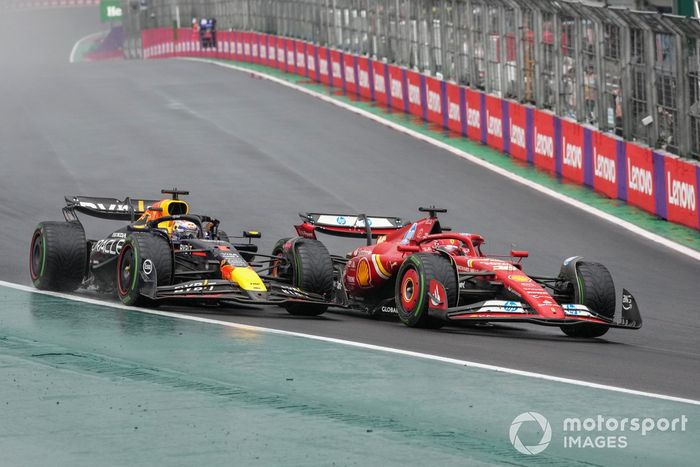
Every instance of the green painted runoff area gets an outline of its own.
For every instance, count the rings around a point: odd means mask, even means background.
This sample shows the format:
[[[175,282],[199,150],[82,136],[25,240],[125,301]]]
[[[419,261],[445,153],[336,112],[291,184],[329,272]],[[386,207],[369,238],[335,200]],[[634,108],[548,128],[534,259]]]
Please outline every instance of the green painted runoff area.
[[[46,466],[340,465],[635,465],[695,465],[700,453],[700,406],[607,391],[297,337],[155,315],[0,287],[0,376],[0,465]],[[688,418],[684,430],[645,433],[615,431],[563,433],[564,418],[595,418],[599,416],[617,418]],[[542,414],[551,423],[551,445],[533,457],[518,453],[509,440],[509,430],[516,415],[532,411]],[[565,435],[625,437],[626,447],[564,447]],[[536,422],[525,422],[517,434],[524,446],[538,444],[544,432]]]
[[[700,231],[664,220],[628,204],[621,200],[611,199],[595,192],[587,187],[561,180],[524,162],[511,158],[507,155],[434,124],[426,122],[414,116],[388,109],[384,106],[355,96],[346,94],[341,90],[312,81],[308,78],[286,73],[278,69],[246,62],[235,62],[224,60],[204,59],[207,61],[227,63],[268,75],[308,88],[369,112],[452,146],[538,184],[544,186],[657,234],[694,249],[700,250]]]

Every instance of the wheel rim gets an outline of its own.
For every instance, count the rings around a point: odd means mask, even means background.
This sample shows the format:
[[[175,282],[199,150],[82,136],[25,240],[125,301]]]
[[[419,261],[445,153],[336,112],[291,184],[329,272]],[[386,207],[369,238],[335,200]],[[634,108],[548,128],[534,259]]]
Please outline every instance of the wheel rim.
[[[34,235],[31,245],[30,268],[30,273],[32,280],[37,280],[42,272],[43,268],[42,266],[43,262],[43,238],[41,231],[37,231]]]
[[[417,272],[413,269],[409,269],[403,276],[400,289],[400,299],[402,307],[406,312],[414,312],[419,296],[419,280]]]
[[[131,283],[135,277],[134,275],[133,258],[133,250],[130,245],[125,245],[122,249],[119,259],[117,274],[117,279],[118,291],[121,296],[124,296],[128,294],[132,284]]]
[[[275,255],[276,258],[280,258],[281,259],[273,260],[272,262],[270,272],[270,276],[277,278],[280,278],[280,273],[281,265],[283,257],[283,253],[280,252]]]

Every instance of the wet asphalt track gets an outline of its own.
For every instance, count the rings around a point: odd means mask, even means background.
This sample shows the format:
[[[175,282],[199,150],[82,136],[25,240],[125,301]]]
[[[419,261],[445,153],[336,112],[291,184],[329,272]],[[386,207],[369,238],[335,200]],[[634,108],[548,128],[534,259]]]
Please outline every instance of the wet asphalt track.
[[[365,212],[415,218],[418,205],[435,204],[449,209],[443,224],[486,235],[490,253],[506,252],[512,242],[532,253],[525,270],[534,274],[556,274],[563,259],[576,253],[607,264],[618,284],[635,293],[646,321],[641,332],[611,331],[602,340],[582,341],[565,338],[559,330],[525,325],[431,331],[409,329],[393,321],[376,322],[353,314],[329,313],[317,319],[294,318],[276,307],[257,310],[199,311],[215,318],[359,341],[654,392],[700,399],[700,264],[423,143],[284,87],[214,66],[182,61],[119,62],[68,65],[68,55],[76,39],[100,29],[96,9],[34,12],[32,23],[42,26],[28,42],[20,32],[27,13],[11,14],[0,32],[0,103],[0,279],[28,284],[27,255],[32,228],[39,220],[60,220],[63,194],[154,197],[162,187],[174,185],[191,190],[192,209],[219,217],[229,232],[252,227],[263,231],[262,251],[269,251],[276,238],[290,235],[299,210]],[[97,237],[117,224],[88,221],[88,234]],[[328,243],[338,254],[357,243],[335,240]]]

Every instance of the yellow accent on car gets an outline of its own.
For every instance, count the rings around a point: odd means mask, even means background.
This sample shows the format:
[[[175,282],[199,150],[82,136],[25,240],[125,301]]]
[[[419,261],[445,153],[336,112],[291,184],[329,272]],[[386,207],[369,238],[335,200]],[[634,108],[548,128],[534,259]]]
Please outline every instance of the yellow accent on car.
[[[381,256],[377,254],[373,254],[372,256],[373,262],[375,265],[380,276],[384,279],[389,279],[392,275],[392,273],[385,268],[381,261]]]
[[[240,286],[243,290],[258,291],[262,292],[267,290],[263,282],[255,271],[249,267],[237,267],[232,270],[228,279]]]

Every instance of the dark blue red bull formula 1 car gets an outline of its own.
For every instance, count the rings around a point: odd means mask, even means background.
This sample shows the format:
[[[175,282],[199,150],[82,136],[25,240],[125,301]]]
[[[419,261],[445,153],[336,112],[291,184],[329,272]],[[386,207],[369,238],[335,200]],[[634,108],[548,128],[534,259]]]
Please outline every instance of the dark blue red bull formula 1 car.
[[[616,320],[616,291],[611,275],[604,265],[575,256],[565,260],[558,275],[551,277],[530,276],[523,271],[521,262],[529,252],[512,250],[507,257],[490,257],[481,252],[484,238],[478,234],[453,232],[440,224],[437,214],[446,210],[434,208],[419,208],[428,216],[410,224],[397,217],[310,213],[301,215],[303,222],[295,227],[298,237],[279,240],[272,254],[279,259],[272,273],[300,288],[313,286],[326,280],[325,293],[336,306],[361,310],[371,315],[394,312],[407,326],[437,328],[449,322],[521,322],[560,327],[565,334],[574,337],[600,337],[611,328],[640,329],[642,322],[635,299],[623,288],[620,315]],[[332,256],[316,237],[317,233],[366,239],[366,245],[356,248],[345,256]]]

